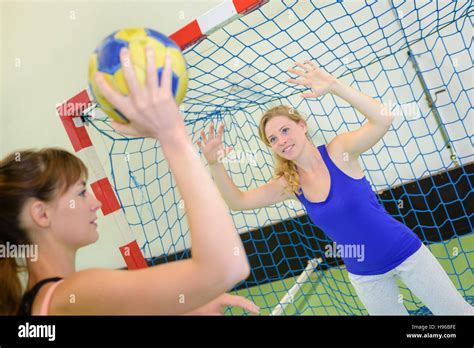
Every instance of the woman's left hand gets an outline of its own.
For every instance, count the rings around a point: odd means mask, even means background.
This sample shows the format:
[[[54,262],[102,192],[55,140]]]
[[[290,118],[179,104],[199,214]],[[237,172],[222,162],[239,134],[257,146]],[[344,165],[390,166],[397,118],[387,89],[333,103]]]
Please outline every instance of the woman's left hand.
[[[259,314],[259,307],[251,301],[241,296],[232,295],[225,293],[212,301],[201,307],[187,314],[194,315],[223,315],[225,308],[229,306],[242,308],[242,309],[253,314]]]
[[[288,69],[288,72],[295,74],[301,77],[300,79],[289,79],[288,82],[293,84],[306,86],[311,88],[311,92],[302,93],[301,98],[316,98],[324,95],[328,93],[332,93],[338,82],[336,78],[319,67],[314,63],[306,59],[303,63],[295,62],[296,66],[303,69],[298,69],[292,68]]]

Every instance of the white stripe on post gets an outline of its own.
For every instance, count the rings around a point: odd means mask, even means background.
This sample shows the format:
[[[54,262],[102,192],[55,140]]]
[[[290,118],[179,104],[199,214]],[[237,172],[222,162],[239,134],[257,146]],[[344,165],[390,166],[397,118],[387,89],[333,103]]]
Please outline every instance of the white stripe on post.
[[[216,27],[221,27],[225,25],[229,21],[233,20],[234,16],[237,15],[237,12],[234,5],[232,1],[228,0],[226,1],[197,18],[198,23],[202,33],[207,35],[216,29]]]

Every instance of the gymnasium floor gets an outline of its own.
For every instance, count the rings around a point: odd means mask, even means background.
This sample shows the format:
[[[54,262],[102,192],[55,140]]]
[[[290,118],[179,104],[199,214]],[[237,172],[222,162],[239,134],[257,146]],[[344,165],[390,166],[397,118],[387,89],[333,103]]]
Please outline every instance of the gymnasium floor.
[[[303,285],[295,297],[294,302],[286,307],[284,315],[366,315],[367,313],[358,299],[349,281],[345,267],[334,267],[321,273],[316,271],[312,273],[309,280]],[[474,232],[460,237],[440,243],[431,244],[430,249],[440,262],[449,275],[456,287],[465,289],[469,303],[474,303],[474,276],[472,270],[474,263]],[[233,292],[236,294],[250,298],[261,308],[260,315],[269,315],[279,301],[294,284],[297,277],[295,277]],[[429,313],[428,309],[421,305],[420,301],[404,287],[401,291],[405,305],[410,314],[420,315]],[[243,313],[240,309],[227,310],[226,314],[238,315]],[[458,257],[447,258],[447,252]],[[399,285],[403,284],[398,280]]]

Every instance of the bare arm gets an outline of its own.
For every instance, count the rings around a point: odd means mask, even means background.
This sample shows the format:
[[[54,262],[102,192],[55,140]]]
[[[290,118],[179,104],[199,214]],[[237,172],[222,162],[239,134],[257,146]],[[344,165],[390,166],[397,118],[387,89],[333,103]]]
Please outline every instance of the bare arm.
[[[211,301],[248,276],[249,267],[244,248],[223,200],[186,134],[185,127],[171,93],[171,61],[167,59],[161,87],[157,85],[153,53],[147,50],[147,84],[145,90],[138,86],[132,67],[123,63],[129,58],[126,50],[121,58],[125,76],[130,90],[130,96],[124,96],[115,91],[100,78],[97,81],[105,97],[131,121],[128,125],[113,123],[117,131],[129,135],[154,137],[160,140],[163,151],[184,201],[191,234],[192,248],[192,258],[145,269],[130,271],[95,269],[78,272],[68,277],[58,287],[52,301],[50,314],[181,314],[189,312]],[[72,294],[75,299],[74,304],[70,301]]]
[[[250,210],[266,207],[291,198],[294,196],[283,191],[286,181],[283,177],[276,179],[272,179],[268,182],[257,188],[246,191],[241,191],[233,182],[222,163],[218,163],[210,166],[212,175],[217,186],[223,197],[230,209],[237,211]]]
[[[246,191],[241,191],[232,180],[223,164],[223,160],[226,155],[232,151],[229,148],[225,149],[222,142],[222,137],[224,125],[220,125],[216,137],[214,134],[214,124],[210,125],[208,137],[203,130],[201,134],[202,141],[198,141],[197,143],[207,161],[216,185],[229,208],[236,211],[249,210],[265,207],[293,197],[292,193],[286,193],[284,189],[286,182],[284,178],[273,179],[258,188]]]
[[[365,116],[368,121],[356,130],[341,134],[338,139],[344,150],[354,158],[357,158],[360,154],[365,152],[379,142],[381,138],[385,135],[391,126],[394,118],[390,112],[382,103],[347,85],[337,82],[332,89],[332,93],[347,101],[349,103]]]
[[[288,82],[299,85],[302,85],[311,88],[311,92],[306,92],[301,95],[304,98],[316,98],[328,93],[335,94],[349,103],[367,118],[367,122],[358,129],[338,135],[333,141],[339,145],[349,156],[352,159],[356,159],[362,153],[366,151],[376,144],[386,133],[392,124],[394,117],[386,107],[380,102],[349,86],[343,84],[333,76],[317,66],[312,62],[307,60],[304,64],[295,61],[295,65],[302,69],[296,69],[292,68],[288,71],[302,77],[299,79],[290,79]]]

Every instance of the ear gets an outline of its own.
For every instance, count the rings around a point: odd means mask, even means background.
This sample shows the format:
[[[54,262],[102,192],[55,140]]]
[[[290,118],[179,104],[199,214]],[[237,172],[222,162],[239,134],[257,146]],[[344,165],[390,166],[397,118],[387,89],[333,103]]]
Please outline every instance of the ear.
[[[39,227],[44,228],[46,228],[50,226],[51,222],[51,215],[50,208],[46,203],[42,201],[36,200],[36,201],[32,203],[29,210],[31,219],[33,223]]]

